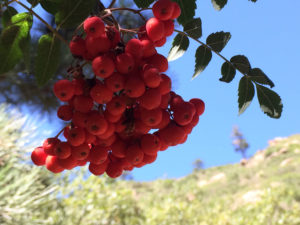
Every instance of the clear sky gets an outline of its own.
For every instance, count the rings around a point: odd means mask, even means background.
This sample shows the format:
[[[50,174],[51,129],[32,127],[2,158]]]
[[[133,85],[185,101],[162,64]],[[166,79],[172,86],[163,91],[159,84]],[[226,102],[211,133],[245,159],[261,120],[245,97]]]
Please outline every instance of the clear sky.
[[[274,90],[281,95],[284,106],[282,117],[278,120],[269,118],[261,112],[256,97],[244,114],[238,116],[237,94],[238,82],[242,74],[238,74],[233,82],[228,84],[219,81],[220,76],[220,70],[223,60],[214,55],[212,61],[205,71],[192,82],[191,78],[194,70],[194,55],[198,44],[191,40],[191,44],[187,53],[181,58],[170,63],[170,68],[167,74],[173,78],[173,90],[188,100],[195,97],[203,99],[206,104],[206,111],[200,119],[199,123],[190,136],[185,144],[170,148],[166,151],[160,153],[155,163],[133,171],[134,179],[143,181],[166,177],[171,178],[184,176],[192,172],[192,163],[198,158],[204,161],[205,167],[209,167],[238,162],[241,156],[235,152],[231,143],[231,132],[234,125],[238,125],[250,145],[247,155],[253,155],[257,150],[265,148],[270,140],[278,136],[282,137],[300,133],[300,74],[299,70],[300,54],[300,46],[299,42],[300,30],[299,24],[300,18],[300,0],[283,1],[275,0],[259,0],[255,4],[245,0],[236,1],[230,0],[223,10],[219,12],[213,8],[210,0],[203,0],[198,2],[197,17],[201,17],[203,28],[203,36],[201,40],[205,41],[210,33],[223,30],[232,34],[232,38],[221,54],[230,59],[233,55],[242,54],[247,56],[253,67],[259,67],[272,79],[275,84]],[[169,38],[168,43],[165,47],[158,49],[162,53],[167,56],[173,38]],[[57,130],[56,123],[49,124],[49,130]]]

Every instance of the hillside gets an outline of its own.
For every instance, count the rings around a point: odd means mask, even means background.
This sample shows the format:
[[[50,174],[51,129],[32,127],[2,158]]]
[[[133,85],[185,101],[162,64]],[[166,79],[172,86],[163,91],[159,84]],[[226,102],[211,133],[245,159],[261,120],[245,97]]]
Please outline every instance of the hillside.
[[[83,184],[80,189],[75,188],[74,192],[63,203],[71,207],[74,213],[66,217],[65,224],[74,224],[80,217],[80,224],[133,224],[200,225],[295,225],[300,225],[300,134],[287,138],[278,138],[270,142],[270,146],[266,149],[258,152],[244,164],[236,164],[217,167],[197,171],[186,177],[179,179],[158,180],[151,182],[115,181],[105,178],[89,177],[85,182],[81,178],[75,179],[73,187],[77,187],[79,183]],[[75,212],[82,211],[82,207],[89,208],[81,216]],[[81,199],[78,208],[78,199]]]

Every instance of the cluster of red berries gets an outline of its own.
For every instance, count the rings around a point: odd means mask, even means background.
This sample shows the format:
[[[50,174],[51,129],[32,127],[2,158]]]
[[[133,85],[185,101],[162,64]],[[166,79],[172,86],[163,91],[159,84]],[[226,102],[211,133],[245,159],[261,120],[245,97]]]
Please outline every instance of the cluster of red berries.
[[[199,121],[199,117],[204,111],[204,102],[199,99],[193,99],[187,102],[171,90],[171,79],[164,73],[168,68],[168,62],[165,57],[157,53],[155,47],[163,45],[167,36],[172,35],[174,28],[173,20],[180,15],[180,8],[177,3],[166,0],[158,0],[153,7],[154,18],[147,21],[146,25],[140,29],[138,38],[132,39],[124,45],[119,32],[115,27],[106,26],[100,17],[89,17],[84,22],[85,37],[76,36],[70,43],[70,49],[73,55],[84,60],[92,62],[92,68],[95,75],[92,79],[86,79],[79,69],[73,75],[73,80],[61,80],[55,83],[53,90],[56,97],[66,104],[59,107],[57,114],[59,118],[65,121],[72,121],[63,129],[63,134],[66,140],[63,141],[56,137],[46,139],[41,147],[36,148],[31,155],[32,160],[37,166],[44,165],[51,172],[56,173],[89,163],[89,171],[95,175],[100,175],[104,173],[113,178],[119,177],[124,170],[131,170],[135,167],[141,167],[156,160],[158,152],[166,150],[170,146],[174,146],[185,142],[188,136]]]

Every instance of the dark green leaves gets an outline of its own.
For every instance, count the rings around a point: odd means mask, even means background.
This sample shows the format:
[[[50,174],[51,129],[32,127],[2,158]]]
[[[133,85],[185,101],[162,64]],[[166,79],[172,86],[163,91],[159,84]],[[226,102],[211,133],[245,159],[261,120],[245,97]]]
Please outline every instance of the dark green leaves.
[[[222,66],[221,70],[222,76],[223,77],[218,80],[228,83],[230,83],[234,78],[236,73],[236,69],[233,67],[231,63],[225,62]]]
[[[250,70],[249,75],[249,76],[251,80],[256,82],[260,84],[269,85],[272,89],[274,86],[274,84],[269,78],[261,69],[257,68],[254,68]]]
[[[193,77],[193,79],[197,77],[207,66],[211,60],[212,56],[212,53],[210,49],[202,45],[197,49],[195,57],[196,57],[196,61],[195,70]]]
[[[55,15],[55,21],[58,27],[67,28],[73,28],[80,24],[92,11],[95,6],[97,0],[76,0],[78,1],[70,0],[63,0],[65,1],[61,1],[59,10]]]
[[[50,13],[54,15],[58,12],[61,2],[60,0],[41,0],[40,3],[44,10],[45,10]]]
[[[41,86],[47,83],[53,76],[57,70],[58,67],[60,62],[60,42],[58,39],[51,35],[43,35],[39,40],[38,45],[37,56],[35,62],[35,74],[37,81],[37,83]]]
[[[135,4],[140,8],[147,8],[155,1],[153,0],[134,0]]]
[[[242,77],[239,83],[238,96],[239,114],[239,115],[243,113],[248,107],[252,101],[255,93],[254,86],[250,79],[249,79],[245,76],[243,77]]]
[[[12,7],[9,6],[3,13],[2,18],[2,23],[3,27],[6,27],[11,24],[11,18],[18,13],[17,10]]]
[[[179,33],[174,39],[172,44],[172,48],[171,48],[168,56],[168,60],[171,61],[175,60],[179,58],[185,53],[189,46],[189,42],[190,44],[188,37],[184,35]]]
[[[283,107],[281,99],[279,95],[273,91],[261,85],[257,84],[256,85],[257,95],[261,110],[266,114],[272,118],[280,118],[281,116],[282,111]]]
[[[212,0],[212,3],[215,9],[219,11],[220,10],[227,4],[227,0]]]
[[[195,11],[197,7],[196,2],[196,0],[174,0],[174,2],[177,2],[180,6],[181,10],[181,14],[179,18],[177,20],[179,24],[184,25],[188,22],[192,20],[193,19],[195,15]]]
[[[185,32],[192,37],[196,39],[200,38],[202,35],[202,23],[200,18],[196,18],[192,20],[185,24],[184,29]]]
[[[31,14],[26,13],[21,13],[15,15],[11,17],[11,24],[5,28],[2,32],[0,39],[0,74],[8,71],[14,68],[14,67],[21,59],[23,55],[23,50],[26,49],[26,45],[29,45],[29,40],[28,36],[31,28],[33,19]]]
[[[248,74],[251,68],[250,62],[249,62],[248,58],[242,55],[235,55],[237,56],[233,56],[230,61],[238,70],[244,74]]]
[[[222,32],[217,32],[209,35],[207,38],[206,42],[213,50],[217,52],[221,52],[226,45],[230,39],[231,38],[231,34],[229,32],[225,32],[221,31]]]
[[[33,7],[34,7],[38,4],[40,0],[27,0],[27,2],[29,2],[32,6]]]

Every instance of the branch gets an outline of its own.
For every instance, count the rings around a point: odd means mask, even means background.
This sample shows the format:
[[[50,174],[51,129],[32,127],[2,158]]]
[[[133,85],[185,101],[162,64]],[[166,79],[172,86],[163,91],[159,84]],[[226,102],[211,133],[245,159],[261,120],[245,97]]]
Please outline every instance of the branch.
[[[63,38],[54,28],[43,19],[31,9],[29,8],[24,4],[18,0],[16,0],[16,4],[17,3],[22,6],[22,7],[26,9],[32,14],[38,18],[44,25],[46,25],[47,28],[53,33],[62,41],[67,45],[69,45],[68,41]]]
[[[112,1],[108,7],[108,8],[112,8],[113,6],[116,2],[116,0],[112,0]]]
[[[237,68],[236,67],[233,63],[232,63],[225,57],[218,52],[214,50],[208,45],[201,41],[193,37],[186,33],[175,29],[174,31],[181,34],[186,36],[194,40],[205,47],[209,49],[220,57],[225,61],[230,64],[237,70],[242,74],[245,76],[246,76],[248,75],[244,73]]]
[[[145,22],[147,21],[145,17],[140,13],[145,10],[149,10],[152,8],[148,8],[137,10],[129,8],[112,8],[108,10],[112,11],[110,12],[117,11],[129,11],[139,15]]]

